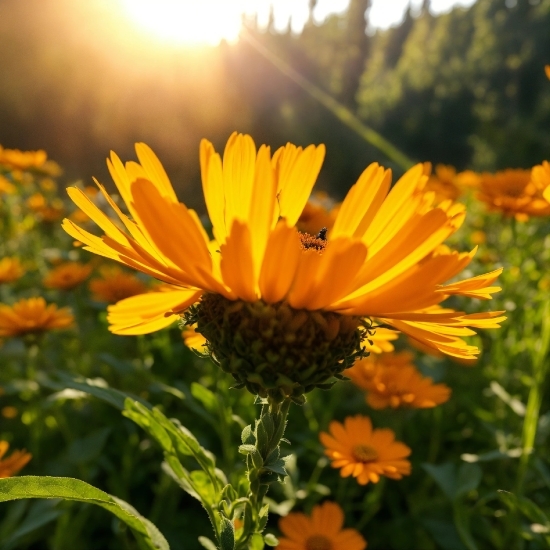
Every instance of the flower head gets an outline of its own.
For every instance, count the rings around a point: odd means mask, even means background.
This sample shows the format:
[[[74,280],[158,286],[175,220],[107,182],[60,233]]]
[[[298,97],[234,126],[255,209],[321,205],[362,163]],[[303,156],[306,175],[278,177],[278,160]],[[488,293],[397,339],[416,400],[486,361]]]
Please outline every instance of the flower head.
[[[12,453],[9,458],[3,459],[4,456],[9,448],[9,443],[5,441],[0,441],[0,478],[6,478],[11,477],[20,471],[31,459],[32,455],[24,450],[17,450]]]
[[[344,522],[344,515],[342,509],[337,503],[327,501],[319,505],[314,506],[310,516],[296,512],[292,512],[279,520],[279,527],[283,535],[279,540],[278,550],[364,550],[367,546],[366,541],[356,529],[342,529]]]
[[[545,68],[545,72],[548,79],[550,79],[550,65],[546,65]]]
[[[115,266],[110,266],[100,270],[101,277],[93,279],[89,282],[89,287],[96,300],[111,303],[115,303],[126,298],[144,293],[147,289],[146,284],[134,275],[123,271],[119,268]]]
[[[455,181],[457,176],[456,169],[452,166],[440,164],[436,165],[434,174],[430,175],[431,171],[431,163],[425,163],[425,170],[429,178],[426,186],[426,190],[433,191],[436,197],[436,202],[448,199],[455,200],[461,195],[461,191]]]
[[[370,418],[359,415],[353,417],[346,417],[343,424],[333,420],[329,426],[329,433],[322,432],[320,436],[321,442],[326,448],[325,453],[332,461],[332,467],[341,469],[340,476],[345,477],[352,475],[357,479],[359,484],[364,485],[370,482],[377,483],[382,475],[394,479],[400,479],[411,472],[411,463],[406,459],[412,451],[406,445],[395,440],[394,432],[389,429],[373,429]]]
[[[3,194],[7,194],[11,195],[16,193],[17,192],[17,188],[5,177],[1,175],[0,176],[0,195]]]
[[[391,353],[371,356],[358,361],[345,373],[357,386],[367,391],[367,403],[374,409],[406,407],[415,408],[430,408],[443,403],[449,399],[451,391],[445,384],[434,384],[431,378],[422,376],[412,363],[413,355],[407,352]]]
[[[77,262],[67,262],[59,265],[50,271],[44,279],[43,283],[46,288],[55,289],[70,290],[75,288],[88,278],[93,268],[88,264],[84,264]]]
[[[297,227],[324,159],[324,146],[297,147],[289,143],[272,154],[266,145],[257,150],[251,136],[231,135],[222,158],[208,141],[202,140],[200,151],[201,172],[206,204],[215,238],[211,242],[196,213],[178,201],[160,161],[144,143],[135,145],[139,162],[122,163],[113,152],[107,165],[131,216],[126,216],[98,182],[99,189],[119,218],[111,221],[79,188],[68,188],[69,196],[104,232],[104,237],[97,237],[65,219],[63,228],[91,251],[144,272],[172,286],[167,290],[129,298],[109,308],[111,331],[121,334],[140,334],[166,327],[193,306],[186,317],[208,341],[212,356],[243,385],[259,385],[272,392],[297,392],[320,385],[350,365],[362,350],[361,339],[367,337],[368,318],[377,318],[448,353],[471,356],[478,350],[462,342],[461,335],[469,335],[472,317],[456,311],[434,314],[430,309],[451,294],[471,295],[472,286],[487,297],[498,287],[490,287],[498,272],[483,278],[442,285],[467,266],[474,254],[434,253],[441,243],[461,226],[465,208],[448,200],[434,207],[432,194],[422,193],[427,179],[420,164],[408,171],[391,190],[391,172],[374,163],[364,171],[341,205],[331,230],[314,235],[299,232]],[[498,324],[497,313],[478,314],[473,320],[475,327]]]
[[[34,151],[22,151],[15,149],[5,149],[0,145],[0,164],[10,169],[23,170],[34,168],[39,168],[45,164],[47,157],[46,152],[42,150]]]
[[[9,283],[17,280],[23,276],[24,270],[19,259],[15,257],[5,257],[0,260],[0,284]]]
[[[328,231],[333,227],[340,205],[335,204],[333,200],[325,193],[321,192],[314,192],[306,204],[298,220],[297,225],[298,230],[306,233],[316,235],[325,227]]]
[[[22,336],[28,334],[40,333],[51,330],[68,328],[73,324],[74,318],[67,308],[58,309],[55,304],[51,304],[47,305],[45,301],[41,296],[37,298],[23,299],[11,306],[4,304],[0,304],[0,336]]]
[[[544,185],[539,177],[532,178],[532,170],[512,169],[507,169],[494,174],[486,173],[481,174],[481,181],[478,191],[478,198],[485,203],[490,210],[500,212],[507,216],[513,216],[519,221],[526,221],[531,216],[550,216],[550,204],[544,197],[545,190],[550,181]]]
[[[28,198],[26,202],[27,207],[34,212],[41,221],[48,222],[54,222],[59,220],[63,216],[64,210],[63,202],[58,198],[53,199],[52,201],[48,201],[41,193],[35,193]]]

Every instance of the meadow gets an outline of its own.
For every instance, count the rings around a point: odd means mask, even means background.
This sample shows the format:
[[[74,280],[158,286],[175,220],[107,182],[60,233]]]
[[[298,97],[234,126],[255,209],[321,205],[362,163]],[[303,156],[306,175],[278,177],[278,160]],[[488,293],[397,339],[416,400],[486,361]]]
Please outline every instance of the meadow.
[[[215,292],[205,292],[215,302],[210,311],[188,290],[166,288],[168,275],[156,277],[128,268],[130,253],[121,251],[118,263],[87,251],[75,236],[75,226],[93,232],[81,237],[89,248],[100,250],[96,220],[107,234],[115,235],[101,215],[115,216],[114,208],[125,208],[119,195],[111,204],[97,187],[79,185],[67,199],[61,168],[41,151],[0,151],[1,235],[0,249],[1,423],[0,539],[2,549],[186,548],[260,549],[267,545],[294,550],[411,549],[543,549],[550,545],[547,371],[550,345],[549,262],[550,168],[546,162],[531,169],[490,173],[457,172],[450,166],[416,166],[414,193],[408,199],[440,212],[466,213],[465,222],[454,222],[446,241],[419,255],[414,269],[438,257],[459,258],[463,283],[448,283],[438,331],[423,333],[420,326],[377,315],[359,325],[360,344],[351,345],[326,325],[347,315],[323,311],[322,332],[299,332],[315,324],[314,313],[265,297],[249,309],[259,318],[289,314],[284,335],[299,335],[290,363],[279,356],[272,363],[292,378],[299,364],[300,379],[270,379],[265,365],[260,369],[256,339],[274,343],[273,331],[260,330],[247,341],[248,320],[232,336],[231,329],[251,301],[221,297],[234,309],[220,311]],[[338,227],[338,212],[350,208],[314,191],[304,209],[295,216],[299,232],[324,250],[326,240]],[[139,296],[133,322],[111,304]],[[353,268],[340,263],[316,285],[339,285],[338,272]],[[135,179],[161,187],[165,179],[129,168]],[[413,291],[418,294],[427,285],[426,273],[416,278]],[[252,366],[232,368],[235,350]],[[185,248],[178,234],[162,232],[163,238]],[[146,308],[161,301],[162,315],[148,316]],[[285,265],[276,264],[274,281],[285,278]],[[247,276],[238,271],[236,279],[226,274],[236,289]],[[146,219],[129,201],[132,220]],[[382,168],[364,184],[380,184]],[[344,257],[353,266],[358,250]],[[141,149],[141,166],[152,159]],[[315,365],[306,375],[301,361]],[[211,238],[212,227],[203,215],[202,219]],[[266,353],[283,353],[279,344]],[[116,248],[116,239],[100,241]]]

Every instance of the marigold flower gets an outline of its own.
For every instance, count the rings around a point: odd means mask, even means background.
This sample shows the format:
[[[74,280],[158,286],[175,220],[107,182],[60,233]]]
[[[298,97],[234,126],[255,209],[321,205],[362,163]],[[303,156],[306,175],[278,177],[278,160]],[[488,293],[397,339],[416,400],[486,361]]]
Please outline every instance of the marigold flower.
[[[32,168],[39,168],[45,164],[47,157],[46,152],[42,150],[34,151],[22,151],[15,149],[5,149],[0,145],[0,164],[11,169],[15,169],[24,170]]]
[[[4,176],[0,175],[0,194],[15,194],[17,190],[17,188],[6,178]]]
[[[332,467],[341,469],[340,476],[345,477],[352,475],[357,479],[359,484],[364,485],[370,482],[377,483],[382,475],[394,479],[400,479],[411,472],[411,463],[405,458],[411,454],[410,448],[404,444],[395,440],[395,433],[390,429],[373,429],[370,418],[359,415],[352,417],[346,417],[343,424],[333,420],[329,426],[329,434],[323,431],[320,435],[320,440],[326,448],[325,453],[332,461]]]
[[[550,79],[550,65],[546,65],[545,68],[545,72],[548,79]]]
[[[434,314],[427,310],[452,294],[489,296],[497,287],[488,288],[500,272],[493,272],[482,279],[468,280],[443,286],[444,282],[456,276],[470,261],[474,254],[431,254],[464,222],[464,206],[447,201],[433,207],[433,194],[421,192],[427,179],[420,164],[410,170],[391,188],[391,172],[374,163],[366,169],[346,197],[328,234],[311,235],[299,232],[296,228],[320,169],[325,154],[324,145],[301,148],[289,144],[272,154],[266,145],[257,150],[250,136],[231,135],[222,158],[208,141],[202,140],[200,155],[203,188],[215,239],[210,241],[195,212],[180,203],[159,160],[145,144],[135,145],[140,163],[124,163],[112,152],[108,167],[132,217],[126,216],[98,182],[99,189],[119,218],[116,222],[107,217],[80,188],[68,188],[69,196],[106,234],[99,238],[66,219],[64,229],[94,253],[119,261],[171,285],[171,290],[131,297],[109,308],[110,329],[117,334],[143,334],[166,327],[192,307],[186,320],[198,323],[197,330],[205,336],[218,363],[250,389],[269,388],[269,392],[305,392],[323,383],[346,368],[362,353],[361,338],[366,337],[365,318],[377,318],[450,354],[472,356],[479,350],[464,343],[460,336],[471,334],[471,316],[460,312]],[[497,313],[485,313],[474,316],[475,327],[498,324]],[[248,371],[251,364],[263,371]],[[423,323],[421,330],[413,324]]]
[[[357,530],[349,528],[343,530],[344,516],[342,509],[337,503],[326,501],[324,503],[314,506],[310,516],[297,512],[292,512],[279,520],[279,528],[284,536],[279,538],[278,550],[363,550],[367,547],[367,543],[363,537]]]
[[[43,281],[44,287],[52,289],[70,290],[75,288],[88,278],[93,268],[91,265],[77,262],[66,262],[57,266],[49,272]]]
[[[429,177],[425,190],[435,192],[436,202],[440,202],[447,199],[456,200],[461,194],[460,188],[456,185],[455,180],[457,175],[456,170],[453,166],[438,164],[435,168],[435,174],[431,174],[431,163],[428,162],[423,164],[425,172]]]
[[[329,230],[333,227],[340,205],[337,205],[325,192],[314,192],[306,204],[300,216],[296,225],[299,231],[315,235],[319,233],[324,228]]]
[[[531,216],[550,216],[550,203],[544,198],[545,188],[540,179],[532,178],[532,170],[514,169],[507,169],[494,174],[486,173],[481,174],[481,181],[477,198],[486,203],[489,210],[501,212],[506,216],[513,216],[519,221],[526,221]]]
[[[41,193],[35,193],[27,199],[26,203],[27,207],[35,213],[43,221],[52,223],[59,220],[63,216],[64,210],[63,202],[59,198],[53,199],[50,203]]]
[[[100,270],[101,274],[101,278],[92,279],[89,284],[89,287],[94,296],[95,300],[111,303],[115,303],[126,298],[144,293],[147,289],[146,284],[134,275],[123,271],[114,265]]]
[[[13,451],[10,457],[2,460],[4,456],[9,448],[9,443],[2,440],[0,443],[0,478],[6,478],[11,477],[20,471],[31,459],[32,455],[24,450]]]
[[[23,276],[25,272],[19,259],[15,257],[5,257],[0,260],[0,284],[9,283],[17,280]]]
[[[412,363],[413,355],[407,352],[374,355],[357,361],[352,368],[346,371],[346,375],[359,387],[368,392],[366,399],[369,406],[375,409],[406,407],[415,408],[430,408],[448,401],[452,390],[444,384],[434,384],[431,378],[422,376]]]
[[[191,349],[199,353],[203,353],[207,344],[206,338],[201,334],[196,331],[196,326],[191,325],[186,327],[182,332],[182,337],[186,346]]]
[[[47,304],[42,297],[35,298],[23,299],[11,306],[4,304],[0,304],[0,336],[21,336],[26,334],[39,333],[51,330],[68,328],[73,324],[74,318],[67,308],[58,309],[55,304]]]
[[[376,328],[375,333],[363,341],[366,350],[373,353],[379,354],[385,352],[390,352],[394,350],[394,346],[391,342],[398,339],[399,335],[397,331],[382,327],[380,328]]]
[[[543,196],[546,201],[550,203],[550,163],[547,161],[543,161],[541,165],[538,165],[532,168],[531,176],[532,180],[537,187],[538,188],[543,190]]]

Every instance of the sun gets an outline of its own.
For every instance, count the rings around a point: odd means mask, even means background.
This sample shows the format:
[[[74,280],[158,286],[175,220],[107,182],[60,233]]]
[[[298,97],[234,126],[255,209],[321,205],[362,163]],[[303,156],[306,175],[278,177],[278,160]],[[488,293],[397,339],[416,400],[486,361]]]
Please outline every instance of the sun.
[[[153,36],[162,41],[186,45],[216,45],[223,39],[231,42],[237,40],[241,27],[241,15],[245,10],[245,1],[233,0],[121,0],[122,4],[128,15],[134,23]]]

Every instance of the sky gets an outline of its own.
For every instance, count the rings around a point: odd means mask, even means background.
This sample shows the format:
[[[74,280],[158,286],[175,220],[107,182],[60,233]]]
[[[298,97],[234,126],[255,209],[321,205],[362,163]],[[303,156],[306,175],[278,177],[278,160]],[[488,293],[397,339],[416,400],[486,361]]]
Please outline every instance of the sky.
[[[292,27],[295,32],[300,31],[308,16],[308,0],[256,0],[254,3],[260,13],[260,20],[267,17],[269,10],[269,4],[274,4],[275,27],[281,30],[286,28],[290,16],[292,16]],[[387,28],[400,22],[409,3],[409,0],[373,0],[369,15],[370,26],[374,28]],[[329,14],[343,12],[347,7],[350,0],[318,0],[314,14],[316,21],[322,22]],[[431,0],[431,10],[434,14],[448,11],[454,6],[471,6],[476,0]],[[422,4],[422,0],[411,0],[412,8],[417,8]]]

